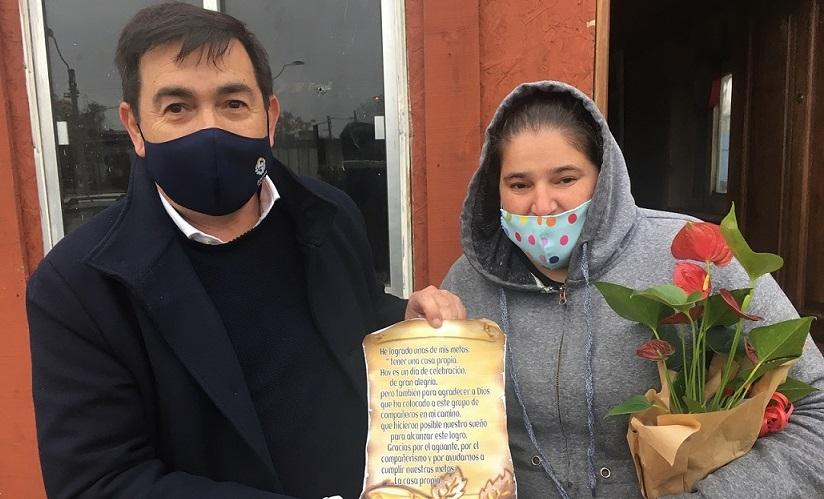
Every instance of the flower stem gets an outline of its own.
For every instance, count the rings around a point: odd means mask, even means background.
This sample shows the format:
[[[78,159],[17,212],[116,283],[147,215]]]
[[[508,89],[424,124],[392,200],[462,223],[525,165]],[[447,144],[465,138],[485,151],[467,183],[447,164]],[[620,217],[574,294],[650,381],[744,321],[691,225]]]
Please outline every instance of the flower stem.
[[[765,363],[761,359],[753,368],[747,378],[737,390],[729,397],[725,406],[725,409],[730,409],[736,405],[744,396],[752,383],[754,382],[760,367]]]
[[[700,365],[700,379],[698,383],[699,391],[697,401],[704,406],[705,402],[705,389],[707,365],[706,360],[706,338],[707,332],[706,323],[702,314],[701,321],[701,325],[699,331]],[[706,265],[707,276],[706,281],[707,283],[705,291],[709,292],[712,274],[712,263],[707,260]]]
[[[697,384],[698,380],[697,369],[697,361],[699,357],[699,334],[696,333],[695,323],[688,311],[686,314],[690,324],[692,344],[692,355],[690,361],[690,368],[685,380],[687,396],[691,399],[697,401],[697,395],[698,391]],[[685,375],[687,372],[685,368]]]
[[[679,400],[673,384],[671,378],[670,380],[669,371],[667,367],[666,360],[661,360],[663,368],[663,376],[669,390],[670,396],[670,413],[675,414],[681,414],[685,412]]]
[[[721,382],[716,392],[711,405],[711,410],[716,410],[720,407],[721,397],[727,384],[728,383],[737,348],[744,326],[744,319],[740,318],[736,326],[736,330],[727,361],[724,367],[722,374]],[[741,306],[741,312],[746,313],[752,298],[754,286],[754,282],[750,279],[750,291],[745,297]]]

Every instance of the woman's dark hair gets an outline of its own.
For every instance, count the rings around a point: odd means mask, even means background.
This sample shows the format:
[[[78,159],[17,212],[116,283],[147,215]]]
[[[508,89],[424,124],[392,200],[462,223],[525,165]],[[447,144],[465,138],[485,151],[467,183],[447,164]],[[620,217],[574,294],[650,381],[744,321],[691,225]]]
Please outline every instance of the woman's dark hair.
[[[151,49],[170,43],[182,43],[176,58],[178,63],[194,51],[202,49],[207,61],[214,64],[223,57],[232,39],[237,39],[247,51],[254,69],[256,80],[266,102],[273,93],[271,71],[265,50],[257,39],[242,22],[228,15],[179,2],[168,2],[141,9],[122,30],[116,52],[115,63],[121,75],[123,98],[136,113],[140,89],[139,68],[140,58]]]
[[[579,99],[566,93],[544,93],[507,111],[497,132],[490,140],[491,152],[499,169],[504,145],[524,131],[537,132],[544,130],[553,130],[561,132],[571,145],[585,155],[600,170],[602,159],[601,135],[598,126],[590,113]]]
[[[603,156],[603,145],[599,126],[592,115],[578,98],[570,94],[558,92],[547,93],[543,90],[533,89],[532,94],[522,96],[521,101],[510,108],[504,110],[498,126],[489,132],[487,139],[486,171],[482,175],[474,206],[476,226],[472,229],[479,231],[479,240],[487,238],[500,230],[500,199],[499,184],[503,149],[507,143],[520,133],[527,131],[555,130],[561,132],[571,145],[581,152],[600,170]]]

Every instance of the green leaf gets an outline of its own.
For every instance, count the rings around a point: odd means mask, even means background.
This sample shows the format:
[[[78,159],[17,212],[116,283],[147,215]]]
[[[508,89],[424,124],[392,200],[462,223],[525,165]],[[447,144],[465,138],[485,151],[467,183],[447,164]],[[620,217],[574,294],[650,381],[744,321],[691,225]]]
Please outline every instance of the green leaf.
[[[689,413],[701,413],[705,412],[703,405],[696,401],[685,395],[682,398],[686,405]]]
[[[703,318],[705,328],[710,329],[716,326],[729,326],[737,323],[739,318],[729,307],[724,301],[720,294],[716,294],[708,297],[705,304]],[[732,290],[731,293],[739,304],[743,303],[744,298],[751,290],[748,288]]]
[[[652,329],[656,329],[660,320],[664,317],[670,314],[670,310],[663,305],[653,300],[639,296],[634,296],[635,290],[620,285],[606,282],[597,282],[593,284],[601,293],[610,307],[620,316],[628,320],[641,323]]]
[[[679,326],[671,325],[661,325],[658,330],[660,339],[666,341],[672,345],[674,349],[674,353],[667,359],[667,367],[671,370],[677,371],[682,367],[683,363],[681,336],[679,332]]]
[[[635,292],[633,296],[641,296],[658,302],[667,305],[672,308],[682,311],[689,308],[688,306],[700,299],[700,294],[696,294],[689,296],[680,288],[671,284],[666,284],[643,290],[645,291]]]
[[[756,369],[747,369],[742,371],[739,376],[741,377],[742,383],[748,379],[753,372],[755,373],[750,382],[753,383],[767,372],[780,366],[786,362],[794,359],[796,357],[782,357],[778,358],[772,359],[763,363]]]
[[[788,377],[785,382],[776,389],[783,394],[792,402],[802,398],[809,394],[819,390],[819,389],[793,378]]]
[[[607,417],[638,412],[652,407],[652,404],[648,401],[644,395],[636,395],[624,401],[620,404],[614,407],[607,413]]]
[[[717,326],[710,329],[707,333],[707,344],[712,351],[719,354],[729,354],[735,335],[735,328],[724,326]],[[739,342],[736,348],[736,357],[739,357],[745,353],[744,346],[744,335],[740,335]]]
[[[735,257],[745,270],[753,282],[759,277],[765,274],[779,270],[783,265],[783,260],[780,256],[769,253],[755,253],[750,247],[739,230],[735,213],[735,205],[733,204],[729,212],[722,221],[720,225],[720,231]]]
[[[803,317],[805,318],[793,319],[752,329],[749,334],[750,341],[755,350],[760,361],[767,361],[779,358],[798,358],[802,353],[805,341],[811,325],[813,317]]]

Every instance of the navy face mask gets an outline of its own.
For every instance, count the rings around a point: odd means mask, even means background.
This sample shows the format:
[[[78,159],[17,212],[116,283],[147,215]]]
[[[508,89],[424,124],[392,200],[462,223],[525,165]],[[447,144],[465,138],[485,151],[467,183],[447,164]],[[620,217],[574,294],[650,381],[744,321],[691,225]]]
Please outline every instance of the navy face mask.
[[[159,143],[145,141],[145,153],[144,164],[149,175],[173,201],[189,209],[209,215],[227,215],[241,208],[257,191],[274,159],[267,137],[261,138],[244,137],[218,128],[207,128],[170,141]]]

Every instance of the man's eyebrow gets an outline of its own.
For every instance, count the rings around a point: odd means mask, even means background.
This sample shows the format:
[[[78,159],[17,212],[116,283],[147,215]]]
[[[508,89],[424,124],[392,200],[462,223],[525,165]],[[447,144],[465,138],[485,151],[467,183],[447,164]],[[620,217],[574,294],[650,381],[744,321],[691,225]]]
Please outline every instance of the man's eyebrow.
[[[168,97],[174,97],[184,99],[193,99],[194,95],[192,91],[184,87],[178,86],[168,86],[162,87],[154,94],[152,101],[157,105],[161,99]]]
[[[168,86],[159,88],[153,97],[153,101],[156,105],[162,99],[168,97],[174,97],[184,99],[194,99],[194,93],[188,88],[180,86]],[[238,93],[246,93],[253,94],[254,92],[250,86],[244,83],[231,83],[220,86],[216,93],[219,95],[228,95]]]
[[[226,95],[238,93],[246,93],[253,94],[254,92],[250,86],[244,83],[229,83],[222,86],[218,88],[217,93],[219,95]]]

